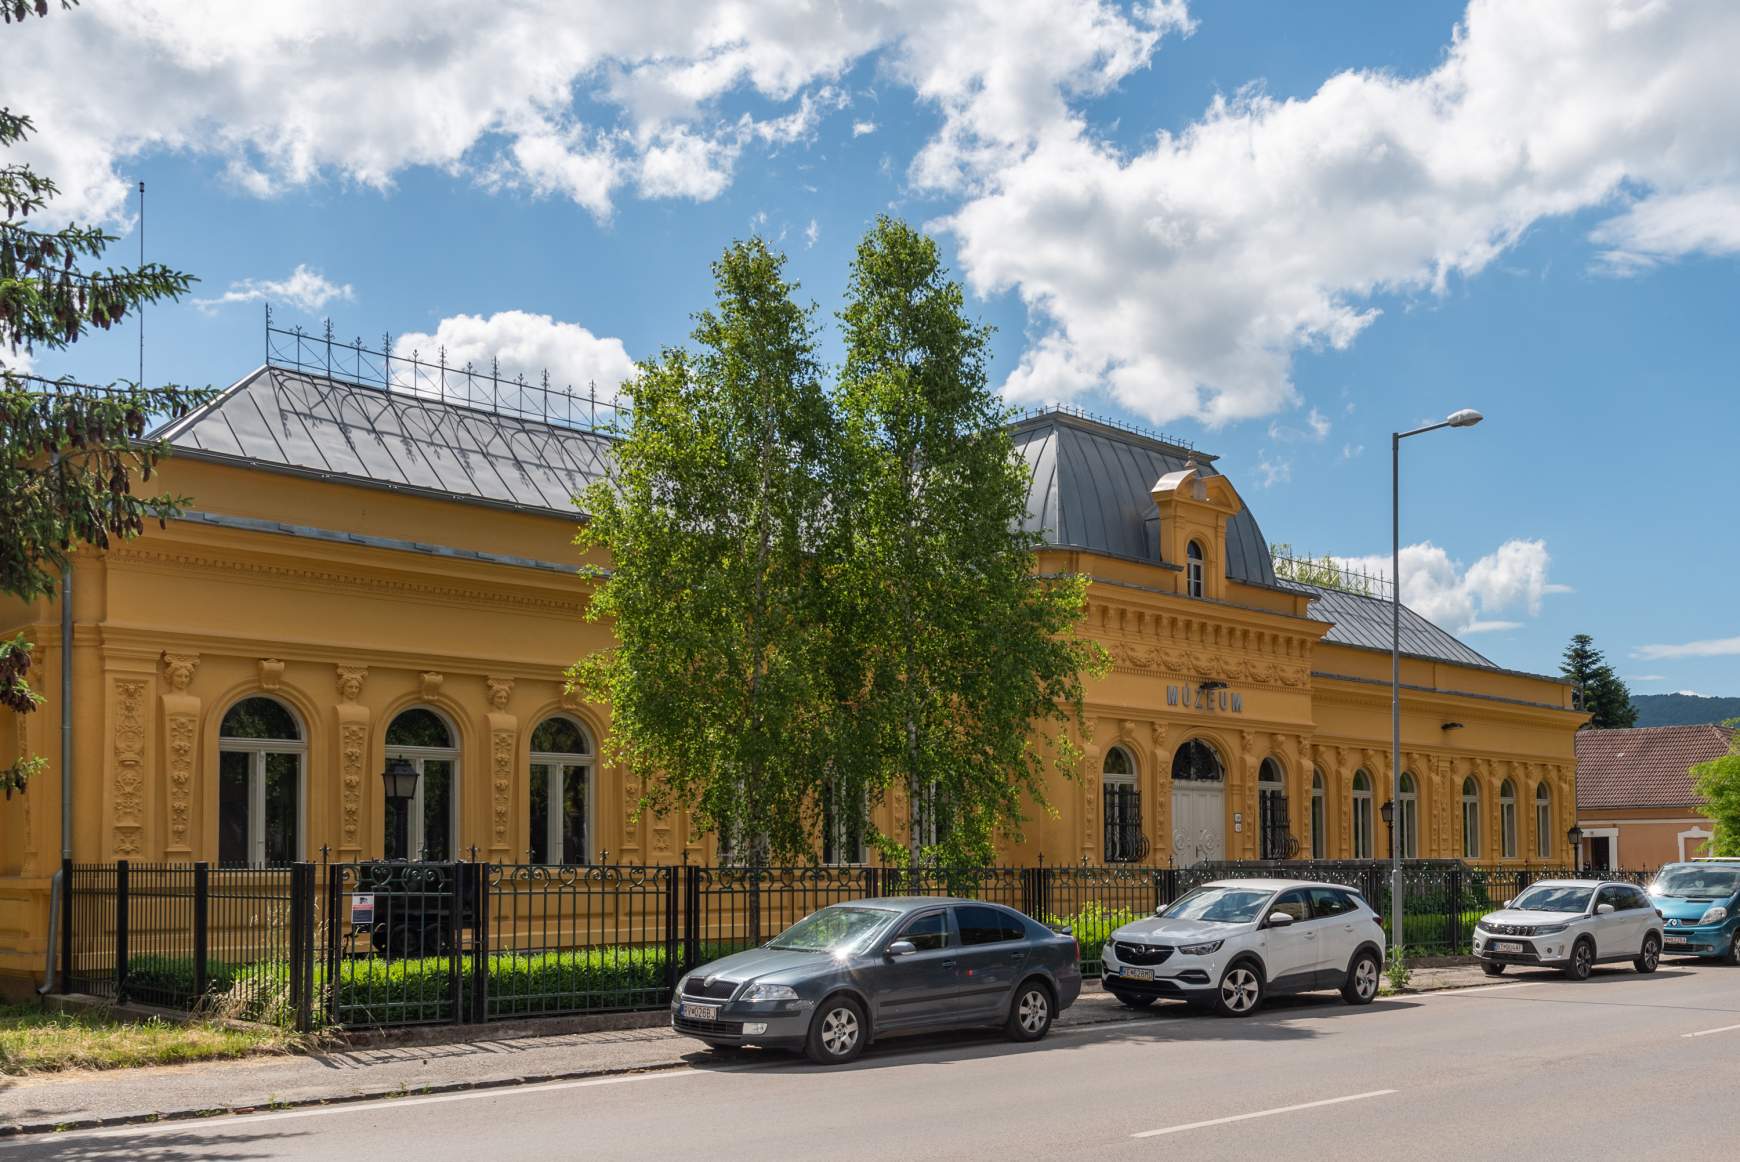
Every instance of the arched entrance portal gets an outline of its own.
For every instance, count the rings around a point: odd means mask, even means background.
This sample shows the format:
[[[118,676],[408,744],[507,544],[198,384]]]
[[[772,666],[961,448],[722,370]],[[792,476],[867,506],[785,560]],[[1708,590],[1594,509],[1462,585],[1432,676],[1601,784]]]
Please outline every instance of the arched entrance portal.
[[[1172,861],[1176,867],[1224,859],[1226,833],[1223,767],[1213,749],[1201,740],[1193,739],[1184,743],[1175,754],[1172,770]]]

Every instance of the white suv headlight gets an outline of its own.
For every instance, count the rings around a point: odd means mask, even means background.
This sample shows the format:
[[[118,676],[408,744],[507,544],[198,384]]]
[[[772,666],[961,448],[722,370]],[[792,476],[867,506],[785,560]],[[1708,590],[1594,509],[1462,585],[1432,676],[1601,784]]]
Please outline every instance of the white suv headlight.
[[[1566,931],[1568,927],[1567,923],[1540,925],[1535,928],[1535,935],[1543,936],[1560,934]]]
[[[746,991],[740,999],[747,1002],[766,1001],[794,1001],[798,999],[798,995],[793,987],[774,984],[754,984]]]
[[[1188,955],[1206,955],[1214,953],[1222,947],[1224,940],[1216,940],[1207,942],[1179,946],[1178,952]]]
[[[1699,925],[1718,923],[1726,919],[1728,915],[1727,908],[1723,905],[1714,905],[1705,912],[1698,922]]]

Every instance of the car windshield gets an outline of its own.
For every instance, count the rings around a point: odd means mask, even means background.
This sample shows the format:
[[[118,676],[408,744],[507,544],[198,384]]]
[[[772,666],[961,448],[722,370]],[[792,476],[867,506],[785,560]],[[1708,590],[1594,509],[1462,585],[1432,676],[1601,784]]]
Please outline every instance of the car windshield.
[[[1528,890],[1515,900],[1511,906],[1515,909],[1529,911],[1575,913],[1586,911],[1593,890],[1592,886],[1540,886]]]
[[[1650,889],[1652,895],[1688,899],[1724,899],[1740,891],[1740,867],[1712,865],[1685,865],[1662,870]]]
[[[805,917],[776,937],[767,947],[776,949],[823,952],[851,952],[860,948],[896,914],[892,911],[874,908],[842,906],[830,906]]]
[[[1254,921],[1261,913],[1263,905],[1273,895],[1273,891],[1236,887],[1206,887],[1194,890],[1170,905],[1162,914],[1166,918],[1234,924]]]

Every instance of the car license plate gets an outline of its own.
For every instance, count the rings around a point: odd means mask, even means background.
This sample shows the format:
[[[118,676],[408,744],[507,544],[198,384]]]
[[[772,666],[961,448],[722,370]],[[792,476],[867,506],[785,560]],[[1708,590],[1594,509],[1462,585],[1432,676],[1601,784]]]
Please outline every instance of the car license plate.
[[[706,1021],[714,1021],[718,1019],[719,1006],[683,1001],[680,1005],[680,1016],[687,1019]]]
[[[1154,973],[1152,968],[1125,967],[1120,970],[1120,975],[1126,979],[1138,981],[1153,981]]]
[[[1504,953],[1519,953],[1523,952],[1523,945],[1518,942],[1496,941],[1490,944],[1490,950],[1495,952]]]
[[[1681,936],[1669,936],[1665,938],[1665,946],[1687,946],[1690,942],[1688,938]]]

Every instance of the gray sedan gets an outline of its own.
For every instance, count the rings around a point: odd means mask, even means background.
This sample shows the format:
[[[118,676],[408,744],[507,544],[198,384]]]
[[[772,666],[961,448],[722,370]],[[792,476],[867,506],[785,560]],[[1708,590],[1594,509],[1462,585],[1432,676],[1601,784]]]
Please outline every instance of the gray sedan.
[[[1081,985],[1077,942],[1006,907],[963,899],[907,897],[863,899],[826,907],[804,918],[765,945],[706,964],[683,977],[671,1004],[672,1028],[719,1048],[748,1045],[805,1050],[815,1061],[834,1065],[854,1060],[872,1039],[891,1035],[970,1027],[1002,1027],[1012,1040],[1033,1041],[1045,1036],[1055,1015],[1076,1001]]]

